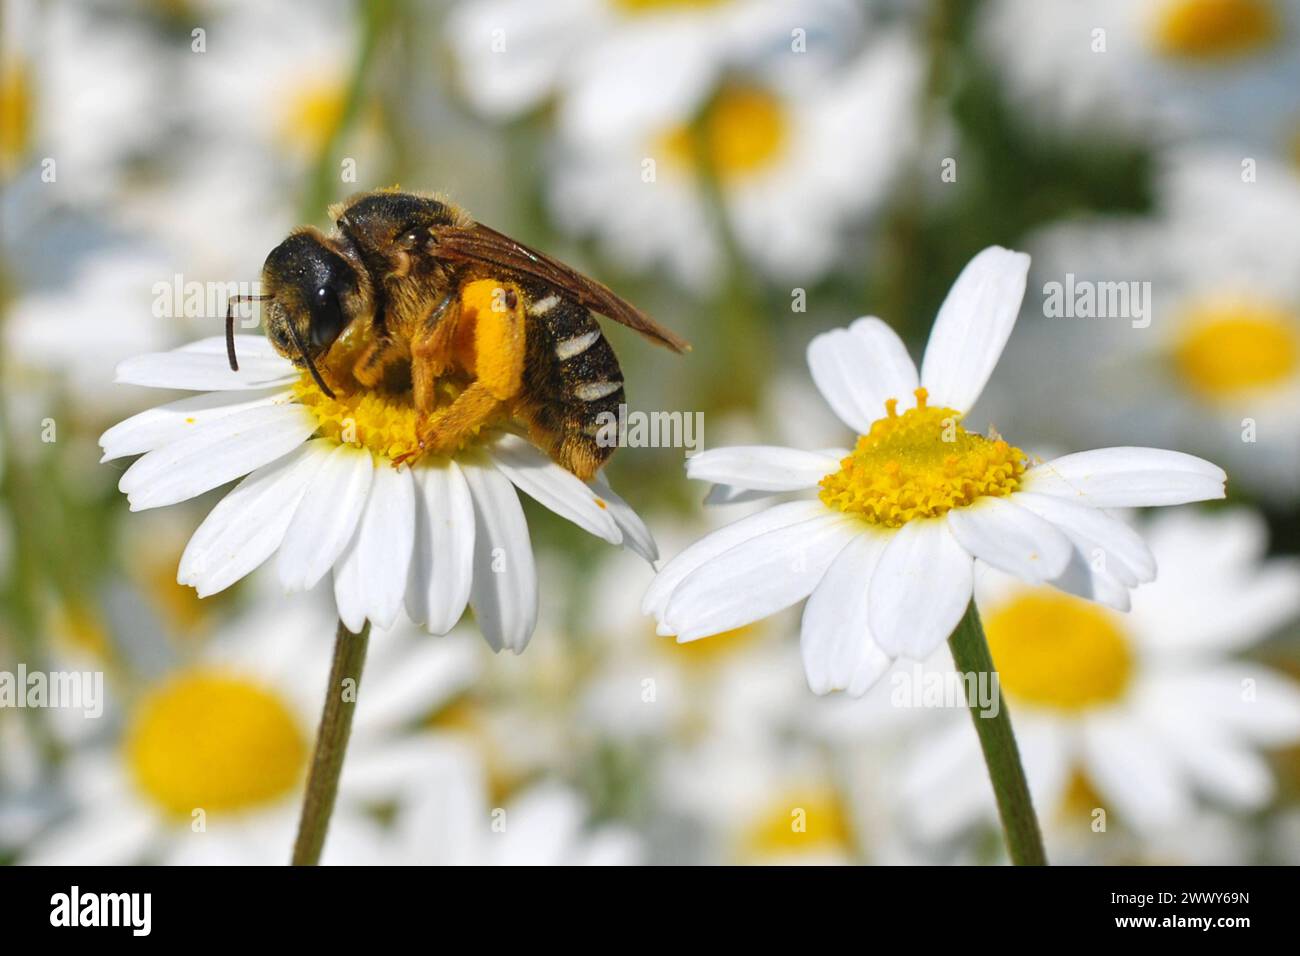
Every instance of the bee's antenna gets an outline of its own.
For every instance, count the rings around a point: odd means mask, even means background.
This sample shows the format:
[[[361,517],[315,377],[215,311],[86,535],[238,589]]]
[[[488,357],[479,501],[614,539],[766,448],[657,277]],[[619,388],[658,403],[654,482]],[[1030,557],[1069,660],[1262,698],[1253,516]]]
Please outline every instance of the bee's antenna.
[[[330,399],[334,399],[335,395],[325,382],[317,369],[298,332],[292,322],[285,323],[291,336],[311,375],[322,392]]]
[[[232,371],[238,371],[238,367],[235,349],[234,334],[234,307],[244,302],[259,302],[273,298],[273,296],[264,294],[240,294],[229,297],[226,318],[226,337],[228,360]]]

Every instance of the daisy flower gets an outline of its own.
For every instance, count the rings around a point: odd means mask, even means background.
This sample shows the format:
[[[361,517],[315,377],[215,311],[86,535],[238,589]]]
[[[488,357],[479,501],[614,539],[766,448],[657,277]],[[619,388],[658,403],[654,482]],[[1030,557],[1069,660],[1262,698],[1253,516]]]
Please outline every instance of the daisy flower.
[[[5,32],[0,41],[0,181],[5,183],[27,170],[35,183],[45,171],[40,162],[53,159],[55,180],[39,182],[46,203],[52,198],[78,204],[114,198],[128,182],[132,164],[154,149],[171,118],[159,45],[127,19],[91,5],[37,3],[32,0],[14,0],[5,4]]]
[[[1013,341],[1004,362],[1022,388],[993,398],[1010,425],[1051,443],[1065,435],[1082,442],[1106,443],[1128,436],[1149,440],[1162,439],[1224,463],[1240,487],[1280,503],[1294,501],[1300,469],[1300,281],[1293,266],[1300,254],[1294,223],[1300,215],[1300,178],[1283,165],[1259,160],[1255,181],[1243,182],[1241,158],[1221,150],[1175,151],[1162,168],[1156,213],[1139,219],[1104,217],[1051,227],[1029,240],[1035,256],[1035,286],[1097,291],[1109,287],[1139,292],[1146,285],[1144,313],[1091,317],[1046,312],[1047,298],[1031,297],[1023,334]],[[1063,389],[1086,389],[1090,399],[1047,412],[1046,397]]]
[[[320,633],[329,627],[321,602],[300,600],[291,604],[268,594],[244,617],[189,658],[131,694],[111,693],[101,721],[106,733],[76,742],[62,778],[67,803],[59,820],[31,839],[19,859],[32,864],[121,865],[148,862],[171,864],[264,864],[286,862],[294,837],[329,660],[318,653]],[[373,807],[419,802],[426,777],[441,761],[437,735],[406,730],[438,703],[474,679],[477,652],[469,636],[432,644],[411,629],[386,633],[373,649],[357,704],[350,755],[331,826],[326,862],[377,863],[400,856],[401,850],[373,817]]]
[[[801,642],[808,681],[817,694],[841,688],[861,695],[899,655],[923,660],[949,637],[972,599],[975,558],[1033,583],[1045,583],[1125,609],[1130,588],[1155,576],[1154,563],[1138,535],[1103,509],[1173,504],[1224,497],[1225,474],[1217,466],[1183,453],[1149,448],[1113,447],[1036,463],[996,433],[986,438],[962,427],[1012,332],[1024,293],[1029,256],[993,246],[977,255],[961,273],[939,311],[919,373],[898,336],[878,318],[866,318],[813,339],[807,354],[813,378],[834,411],[861,436],[852,451],[804,451],[764,446],[713,449],[689,459],[687,475],[747,492],[816,492],[812,496],[770,507],[707,536],[667,563],[644,596],[643,610],[657,618],[660,632],[686,642],[745,625],[811,596],[802,617]]]
[[[260,336],[239,336],[240,371],[229,370],[223,338],[205,339],[175,350],[131,358],[118,366],[118,382],[200,393],[138,414],[103,433],[104,461],[144,453],[122,476],[119,485],[134,512],[185,501],[239,478],[244,479],[214,507],[190,540],[180,561],[177,579],[205,596],[222,591],[276,554],[276,572],[285,591],[309,590],[331,573],[339,618],[355,633],[367,622],[390,628],[404,607],[411,619],[436,635],[450,632],[468,604],[484,637],[495,650],[523,651],[533,633],[537,614],[537,579],[529,532],[515,488],[592,534],[655,560],[654,544],[644,524],[600,476],[588,486],[519,436],[503,429],[488,429],[453,458],[426,458],[413,468],[392,466],[392,459],[416,447],[417,414],[408,396],[363,392],[331,399]]]
[[[519,115],[553,97],[558,100],[558,121],[566,136],[589,144],[687,121],[713,90],[728,64],[738,58],[791,50],[795,30],[801,30],[812,57],[826,50],[837,52],[858,32],[861,16],[855,5],[844,0],[699,0],[557,0],[542,5],[526,0],[477,0],[458,4],[447,21],[447,37],[460,72],[460,90],[475,109],[499,120]]]
[[[687,287],[707,286],[723,268],[724,250],[699,158],[703,154],[716,181],[723,211],[743,255],[775,280],[813,281],[837,262],[845,229],[877,210],[916,139],[915,106],[924,64],[909,36],[895,30],[877,37],[856,61],[839,70],[806,75],[787,70],[737,75],[716,92],[698,124],[686,117],[623,136],[609,135],[592,144],[563,139],[549,190],[553,217],[567,231],[598,236],[607,252],[632,270],[663,266]]]
[[[1290,0],[1100,0],[1086,4],[1049,5],[1027,0],[999,0],[987,6],[977,29],[990,59],[999,66],[1013,104],[1044,125],[1071,130],[1097,128],[1157,141],[1200,139],[1244,141],[1255,147],[1289,155],[1300,141],[1300,111],[1295,106],[1294,89],[1300,78],[1300,16]]]
[[[187,118],[196,123],[193,133],[204,143],[227,154],[232,146],[248,149],[254,162],[268,163],[268,156],[275,156],[274,167],[298,173],[316,160],[342,123],[354,61],[361,38],[354,6],[334,0],[324,4],[293,1],[279,4],[235,3],[214,20],[209,29],[208,52],[190,58],[182,77],[192,107]],[[348,144],[349,153],[364,170],[377,145],[377,114],[363,102],[359,140]],[[358,156],[357,147],[364,148],[366,155]]]
[[[171,261],[144,242],[133,242],[104,246],[72,263],[58,285],[26,289],[12,303],[2,331],[11,381],[41,380],[66,386],[83,409],[122,409],[122,390],[108,387],[113,367],[128,356],[174,345],[173,324],[152,315],[156,284],[172,275]],[[96,421],[100,427],[108,420],[106,416]]]
[[[981,574],[976,593],[1002,689],[1015,715],[1017,736],[1034,799],[1051,835],[1082,831],[1096,841],[1117,832],[1142,841],[1176,833],[1214,805],[1241,814],[1261,809],[1274,794],[1274,780],[1261,750],[1287,747],[1300,739],[1300,685],[1264,665],[1235,657],[1296,620],[1300,610],[1300,565],[1294,559],[1265,559],[1267,527],[1256,513],[1237,509],[1206,514],[1178,508],[1151,521],[1144,534],[1161,569],[1160,578],[1135,590],[1128,615],[991,571]],[[903,805],[912,821],[929,838],[945,839],[959,828],[992,817],[991,793],[978,782],[981,757],[964,715],[947,711],[950,721],[913,752],[927,755],[903,770]],[[1098,808],[1108,811],[1105,834],[1094,834],[1089,827]]]

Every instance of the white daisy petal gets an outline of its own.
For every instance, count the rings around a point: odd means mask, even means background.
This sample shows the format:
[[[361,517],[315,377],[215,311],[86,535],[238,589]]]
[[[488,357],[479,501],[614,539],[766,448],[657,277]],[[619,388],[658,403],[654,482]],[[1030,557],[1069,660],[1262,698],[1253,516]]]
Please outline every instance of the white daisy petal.
[[[342,443],[332,450],[309,485],[288,527],[277,558],[277,572],[282,585],[287,591],[307,590],[315,586],[330,570],[352,538],[366,505],[374,473],[373,460],[369,451]]]
[[[21,859],[24,864],[32,866],[119,866],[140,864],[159,843],[164,841],[165,828],[143,802],[115,796],[114,801],[94,804],[73,815],[69,821],[42,836]]]
[[[1263,805],[1272,798],[1275,787],[1267,762],[1253,751],[1237,744],[1219,727],[1201,715],[1184,713],[1185,707],[1175,712],[1150,714],[1146,719],[1162,730],[1161,739],[1197,787],[1212,799],[1243,809],[1252,809]]]
[[[672,593],[663,614],[663,625],[684,642],[744,626],[797,603],[813,591],[834,559],[861,529],[860,522],[822,508],[821,513],[800,523],[770,531],[736,545],[695,568]]]
[[[819,695],[838,690],[849,690],[853,696],[860,696],[889,668],[891,661],[876,645],[870,634],[868,618],[868,585],[877,563],[890,539],[889,534],[864,532],[857,535],[836,557],[809,598],[801,623],[801,651],[810,688]]]
[[[918,385],[917,371],[902,341],[892,329],[877,317],[865,317],[857,320],[847,329],[838,329],[816,336],[807,349],[807,359],[814,382],[838,417],[858,433],[863,434],[869,431],[871,423],[885,415],[884,402],[891,397],[904,400],[911,396]]]
[[[1300,736],[1300,684],[1259,663],[1247,661],[1223,661],[1216,663],[1213,669],[1170,674],[1161,678],[1161,684],[1168,686],[1167,699],[1195,702],[1196,711],[1234,738],[1260,746],[1277,748],[1294,744]]]
[[[224,391],[253,389],[290,384],[300,377],[292,363],[269,351],[270,345],[263,336],[236,336],[236,349],[240,367],[237,372],[229,368],[224,338],[205,339],[173,351],[140,355],[125,360],[117,366],[115,381],[124,384],[195,391]]]
[[[780,492],[755,490],[740,488],[724,484],[714,484],[709,490],[704,499],[703,503],[708,506],[723,506],[732,504],[749,503],[775,497]]]
[[[235,334],[237,358],[242,366],[244,357],[260,361],[278,360],[288,367],[292,365],[288,360],[278,355],[268,338],[260,334]],[[176,352],[210,354],[227,358],[227,342],[224,335],[210,336],[187,343],[171,351]]]
[[[748,489],[772,492],[795,491],[816,487],[822,478],[838,469],[841,461],[823,453],[768,446],[736,446],[703,451],[687,460],[687,478]]]
[[[929,391],[929,405],[949,407],[965,413],[972,408],[989,378],[1013,329],[1024,295],[1030,259],[1028,255],[993,246],[977,254],[965,267],[950,290],[937,315],[922,362],[920,382]]]
[[[802,522],[826,513],[827,509],[819,500],[785,503],[741,519],[707,535],[687,548],[665,564],[651,583],[643,598],[641,613],[661,619],[673,591],[689,574],[709,560],[743,542],[773,530]]]
[[[127,495],[133,511],[168,505],[194,497],[250,472],[288,453],[303,443],[318,426],[311,412],[299,405],[272,405],[258,407],[219,418],[204,425],[186,437],[145,454],[126,470],[119,482],[119,489]]]
[[[1139,533],[1124,522],[1100,510],[1050,495],[1028,492],[1017,492],[1010,497],[1013,502],[1047,520],[1064,532],[1090,564],[1096,564],[1096,558],[1101,557],[1105,566],[1129,587],[1154,580],[1156,573],[1155,558]]]
[[[562,467],[554,463],[529,442],[516,435],[504,435],[485,450],[499,470],[521,490],[550,510],[572,522],[589,533],[616,545],[622,544],[622,533],[607,506],[601,507],[602,501],[593,489]]]
[[[476,533],[473,503],[465,475],[455,462],[422,466],[414,470],[416,514],[416,533],[406,598],[407,613],[413,621],[435,634],[446,634],[459,621],[470,598],[473,575]]]
[[[1071,454],[1030,468],[1025,474],[1022,483],[1023,490],[1060,497],[1099,508],[1171,505],[1225,498],[1226,472],[1208,461],[1180,452],[1142,447],[1113,447]]]
[[[624,499],[614,492],[602,470],[593,479],[591,484],[601,499],[605,501],[611,514],[622,532],[624,545],[652,565],[658,560],[659,555],[657,546],[649,529],[639,516]]]
[[[1073,552],[1071,541],[1049,521],[1005,498],[982,497],[967,507],[952,509],[946,516],[949,528],[959,544],[977,558],[994,567],[1032,583],[1041,583],[1055,578],[1064,572]]]
[[[178,570],[178,583],[194,586],[202,598],[225,589],[261,565],[279,547],[305,490],[331,449],[332,443],[322,439],[308,442],[301,449],[260,468],[248,476],[215,506],[192,536],[181,558]]]
[[[495,651],[507,648],[518,654],[526,647],[535,627],[538,608],[537,577],[527,524],[513,484],[500,472],[485,462],[481,465],[466,463],[463,469],[473,498],[475,518],[474,569],[470,601],[480,630]]]
[[[1150,731],[1126,713],[1091,719],[1084,724],[1082,754],[1085,772],[1104,798],[1113,802],[1116,819],[1138,832],[1147,827],[1175,826],[1187,817],[1192,805],[1186,783],[1165,746],[1157,739],[1153,739]]]
[[[1048,583],[1054,588],[1107,606],[1122,612],[1128,612],[1133,604],[1130,586],[1118,579],[1108,566],[1096,566],[1076,547],[1064,572]]]
[[[293,393],[287,390],[269,391],[205,392],[149,409],[123,421],[104,432],[98,441],[104,452],[101,462],[148,452],[181,439],[217,419],[262,406],[287,404],[292,401]]]
[[[973,561],[969,552],[957,543],[944,520],[911,520],[896,532],[880,559],[870,584],[868,594],[870,630],[880,648],[888,655],[923,660],[948,638],[965,611],[973,591]]]
[[[359,632],[367,619],[380,628],[391,628],[403,606],[414,544],[416,523],[414,482],[409,468],[394,468],[387,460],[375,460],[373,464],[374,473],[365,507],[355,533],[342,554],[334,570],[334,590],[339,617],[353,633]]]

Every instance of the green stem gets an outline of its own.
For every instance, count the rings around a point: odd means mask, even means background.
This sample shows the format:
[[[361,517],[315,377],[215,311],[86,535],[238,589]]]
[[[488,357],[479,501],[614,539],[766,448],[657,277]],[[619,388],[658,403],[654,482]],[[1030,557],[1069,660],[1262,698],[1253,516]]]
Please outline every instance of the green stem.
[[[292,865],[316,865],[319,861],[333,810],[352,725],[353,715],[368,643],[370,626],[368,621],[358,634],[353,633],[339,620],[329,681],[292,858]]]
[[[1047,861],[1039,827],[1017,746],[1006,701],[993,677],[996,673],[977,609],[972,599],[963,617],[949,638],[949,645],[959,673],[980,675],[979,682],[989,681],[997,695],[996,706],[987,709],[979,703],[975,682],[969,685],[969,706],[994,791],[1011,861],[1016,865],[1046,865]]]

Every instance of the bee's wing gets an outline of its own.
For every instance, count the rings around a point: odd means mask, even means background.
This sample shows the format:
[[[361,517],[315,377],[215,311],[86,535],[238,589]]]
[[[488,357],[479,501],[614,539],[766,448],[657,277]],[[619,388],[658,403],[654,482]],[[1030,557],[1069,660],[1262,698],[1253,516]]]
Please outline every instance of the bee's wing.
[[[604,315],[679,353],[690,350],[690,343],[658,324],[645,313],[616,295],[603,284],[579,273],[570,267],[478,222],[468,226],[439,228],[434,231],[437,242],[435,254],[441,258],[482,263],[532,277],[573,296],[582,304],[599,314]]]

